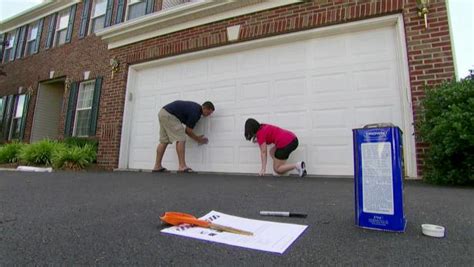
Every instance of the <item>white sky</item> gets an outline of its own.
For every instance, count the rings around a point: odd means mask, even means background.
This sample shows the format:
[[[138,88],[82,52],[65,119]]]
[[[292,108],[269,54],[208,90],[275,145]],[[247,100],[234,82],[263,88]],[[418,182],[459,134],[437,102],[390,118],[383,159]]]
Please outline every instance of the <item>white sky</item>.
[[[449,7],[450,18],[452,33],[451,32],[454,42],[456,73],[458,78],[465,78],[469,73],[469,69],[474,69],[474,0],[447,0]],[[42,0],[0,0],[0,21],[4,20],[34,6],[42,2]],[[60,0],[64,2],[68,0]]]

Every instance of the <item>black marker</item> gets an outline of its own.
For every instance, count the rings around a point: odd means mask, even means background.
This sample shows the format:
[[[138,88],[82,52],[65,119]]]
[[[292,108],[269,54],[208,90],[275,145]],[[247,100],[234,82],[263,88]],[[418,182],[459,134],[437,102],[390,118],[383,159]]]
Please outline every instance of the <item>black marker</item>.
[[[260,211],[260,215],[267,216],[271,216],[288,217],[295,217],[306,218],[307,216],[307,214],[300,213],[296,213],[280,211]]]

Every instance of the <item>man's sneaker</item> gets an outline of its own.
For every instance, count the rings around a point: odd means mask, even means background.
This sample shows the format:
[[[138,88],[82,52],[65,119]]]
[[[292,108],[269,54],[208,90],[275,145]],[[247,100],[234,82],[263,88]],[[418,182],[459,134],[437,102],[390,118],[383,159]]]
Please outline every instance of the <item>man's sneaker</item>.
[[[298,175],[301,177],[303,177],[307,175],[306,167],[305,166],[305,162],[303,161],[297,163],[297,167],[296,168],[298,172]]]

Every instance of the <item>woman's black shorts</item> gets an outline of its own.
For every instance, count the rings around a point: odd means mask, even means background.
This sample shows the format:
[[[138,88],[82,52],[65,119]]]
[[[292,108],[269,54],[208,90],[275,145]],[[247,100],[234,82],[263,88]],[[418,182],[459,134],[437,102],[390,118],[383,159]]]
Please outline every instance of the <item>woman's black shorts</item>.
[[[290,143],[286,146],[282,148],[277,148],[275,152],[275,158],[279,159],[280,160],[287,160],[289,157],[290,153],[294,151],[298,146],[298,139],[295,137],[291,143]]]

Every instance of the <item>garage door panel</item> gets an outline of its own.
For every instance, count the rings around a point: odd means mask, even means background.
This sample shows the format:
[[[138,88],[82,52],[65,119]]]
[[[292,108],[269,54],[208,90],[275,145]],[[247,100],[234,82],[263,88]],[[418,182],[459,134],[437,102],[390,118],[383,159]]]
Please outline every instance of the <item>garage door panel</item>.
[[[159,94],[160,97],[159,98],[161,103],[160,108],[168,103],[169,103],[177,99],[181,99],[181,94],[179,93],[173,92],[169,92],[167,93]]]
[[[278,79],[274,82],[274,95],[275,99],[280,100],[286,101],[290,98],[297,98],[305,95],[306,91],[306,77],[300,75],[298,76],[294,76],[286,77]]]
[[[210,98],[208,92],[208,90],[200,88],[194,91],[191,90],[186,92],[181,98],[174,98],[176,99],[191,100],[201,104],[205,101],[208,101]],[[163,103],[166,104],[168,103]]]
[[[250,145],[250,143],[242,145],[238,149],[238,157],[239,161],[238,162],[239,165],[250,165],[254,166],[256,164],[260,163],[260,156],[258,147],[254,145]]]
[[[235,83],[231,83],[233,84],[220,85],[213,87],[210,91],[210,97],[211,95],[213,101],[215,102],[219,102],[223,104],[234,103],[236,100],[236,92],[237,92]]]
[[[186,147],[186,162],[195,169],[198,170],[202,170],[203,165],[205,161],[205,150],[192,145]],[[174,151],[170,151],[168,152],[176,154],[176,152]]]
[[[139,110],[137,110],[135,116],[136,114],[137,120],[134,122],[137,123],[145,123],[149,122],[149,116],[157,114],[155,110],[155,109],[154,105],[153,107]]]
[[[242,128],[247,119],[249,118],[253,118],[261,122],[266,122],[270,121],[271,115],[269,112],[262,112],[261,108],[248,108],[250,109],[246,109],[240,113],[240,119],[239,119],[242,124]]]
[[[377,93],[390,93],[393,91],[392,84],[386,82],[388,81],[392,81],[393,74],[392,70],[388,68],[382,69],[374,69],[359,71],[353,73],[354,77],[355,85],[356,90],[360,92],[367,91],[377,91]],[[381,92],[386,91],[388,92]]]
[[[138,121],[134,122],[134,128],[136,135],[141,136],[145,136],[150,135],[153,133],[153,129],[152,131],[154,125],[153,121],[149,120],[151,119],[149,117],[147,121],[140,122]]]
[[[186,82],[187,83],[193,83],[201,81],[205,81],[207,80],[208,68],[208,61],[194,60],[189,62],[183,66],[183,77],[182,81]]]
[[[229,57],[225,55],[223,56],[217,56],[210,59],[208,63],[209,67],[209,79],[212,80],[216,78],[219,79],[223,77],[225,77],[237,72],[237,69],[238,57]]]
[[[222,165],[233,165],[234,163],[234,146],[229,146],[219,145],[219,143],[213,147],[211,147],[207,148],[208,152],[208,155],[209,163],[213,164]]]
[[[376,30],[359,32],[356,34],[348,35],[347,42],[352,55],[391,55],[390,50],[393,45],[393,31],[387,31],[383,29]]]
[[[293,131],[302,131],[307,129],[307,112],[304,110],[295,110],[291,111],[281,112],[276,112],[274,118],[273,123],[279,125],[279,126],[287,129],[291,129]]]
[[[308,167],[308,171],[331,174],[332,175],[344,173],[349,174],[353,171],[351,147],[345,146],[344,145],[338,146],[332,146],[316,145],[311,147],[311,161]]]
[[[352,163],[352,154],[348,155],[348,147],[345,145],[313,145],[312,148],[312,156],[314,157],[313,161],[317,167],[317,165],[323,166],[326,165],[335,165],[344,166],[348,163]]]
[[[235,125],[236,125],[234,116],[221,116],[217,117],[216,115],[216,118],[213,118],[211,123],[210,124],[210,134],[211,134],[213,138],[221,139],[225,139],[227,140],[232,138],[234,133],[236,132]]]
[[[350,91],[349,78],[349,73],[340,72],[336,73],[319,73],[315,75],[310,76],[310,91],[309,89],[310,94],[318,96],[322,93],[339,94],[344,94]]]
[[[345,127],[348,123],[348,110],[344,108],[332,108],[334,109],[316,110],[318,109],[312,111],[312,116],[310,116],[312,119],[312,129],[331,128],[340,128]]]
[[[248,79],[241,84],[239,92],[239,100],[247,102],[249,101],[256,102],[267,102],[268,97],[270,94],[270,81],[256,79],[252,81]]]
[[[256,70],[260,73],[266,73],[269,65],[269,58],[270,58],[269,54],[269,50],[256,49],[258,50],[251,50],[243,51],[240,56],[239,59],[238,72],[244,75],[255,75]]]
[[[150,70],[144,70],[143,72],[139,72],[136,80],[137,84],[141,89],[142,87],[142,92],[152,91],[153,87],[158,81],[157,77],[155,76],[156,70],[152,70],[148,69]]]
[[[360,127],[367,124],[382,122],[391,122],[397,125],[402,125],[399,117],[394,115],[393,113],[395,109],[393,106],[368,106],[364,107],[355,107],[354,109],[356,120],[356,127]]]
[[[160,75],[159,78],[163,84],[174,84],[181,81],[180,77],[183,77],[183,69],[184,69],[183,65],[179,64],[166,64],[168,65],[164,65],[158,72],[157,70],[155,74],[159,72]]]
[[[302,69],[306,68],[304,63],[307,61],[307,45],[305,42],[297,43],[291,46],[282,45],[273,47],[263,48],[272,50],[269,65],[270,68],[276,71],[293,71]]]
[[[139,92],[134,100],[129,159],[129,168],[142,168],[148,160],[148,169],[153,167],[158,136],[159,123],[156,114],[162,106],[177,99],[190,100],[201,103],[206,100],[213,101],[217,111],[210,117],[201,119],[195,128],[195,133],[207,135],[210,140],[209,145],[199,146],[189,138],[186,147],[188,164],[196,170],[224,172],[257,172],[260,167],[260,156],[258,146],[244,140],[244,123],[249,118],[254,118],[260,122],[274,124],[297,133],[300,145],[291,155],[289,162],[305,159],[309,174],[328,175],[352,175],[352,129],[376,122],[390,122],[402,126],[402,109],[398,76],[399,71],[394,27],[379,29],[336,35],[257,48],[188,60],[183,59],[175,62],[167,61],[166,65],[157,65],[137,71],[135,87]],[[165,166],[178,166],[174,145],[169,147],[163,162]],[[272,168],[269,159],[268,170]],[[139,153],[147,153],[145,158]]]
[[[319,66],[324,66],[331,67],[335,66],[339,67],[341,62],[345,62],[347,57],[346,39],[342,36],[334,36],[330,37],[317,39],[310,41],[310,45],[312,54],[312,62],[314,65],[314,67]]]

